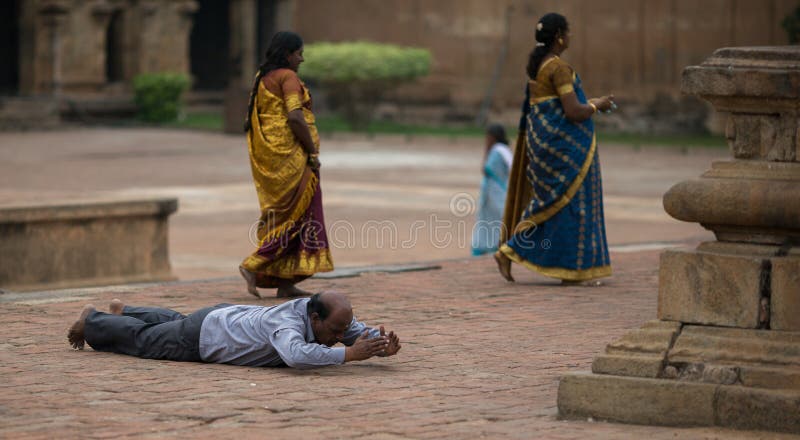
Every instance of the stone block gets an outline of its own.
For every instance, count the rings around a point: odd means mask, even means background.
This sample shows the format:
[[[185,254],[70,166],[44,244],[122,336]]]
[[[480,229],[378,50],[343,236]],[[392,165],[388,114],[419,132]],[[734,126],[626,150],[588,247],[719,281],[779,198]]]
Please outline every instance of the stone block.
[[[585,373],[572,373],[562,377],[558,388],[558,408],[560,417],[570,419],[592,417],[598,419],[629,423],[680,426],[708,426],[714,424],[713,406],[716,385],[680,382],[668,380],[626,377],[607,375],[596,375]]]
[[[738,159],[757,159],[762,158],[769,161],[775,161],[792,162],[798,159],[795,145],[797,124],[795,116],[790,114],[786,116],[753,114],[747,113],[732,113],[729,118],[726,128],[726,137],[734,157]]]
[[[770,328],[774,330],[800,331],[800,258],[794,257],[771,257],[772,267],[771,271]]]
[[[739,375],[742,386],[753,387],[771,389],[795,389],[800,390],[800,366],[776,366],[772,368],[756,366],[746,366],[740,367]]]
[[[779,431],[795,433],[800,433],[800,391],[767,390],[738,386],[724,386],[719,388],[717,392],[715,416],[715,424],[738,429]]]
[[[693,251],[667,250],[661,254],[659,277],[658,318],[664,320],[701,324],[746,328],[758,328],[761,295],[760,286],[762,259],[754,257],[718,254]]]
[[[777,390],[754,388],[736,385],[721,385],[673,380],[638,378],[582,373],[572,373],[562,377],[558,391],[558,409],[560,419],[584,419],[590,417],[597,419],[628,423],[674,426],[716,426],[739,429],[760,430],[800,433],[800,390]]]
[[[663,355],[624,354],[626,355],[601,354],[594,359],[592,365],[592,372],[596,374],[607,374],[624,376],[656,378],[660,376],[662,371],[665,359]]]
[[[151,281],[173,280],[168,255],[168,216],[177,209],[177,199],[150,199],[122,201],[89,201],[58,205],[0,206],[0,287],[9,290],[24,291]]]
[[[778,245],[765,245],[746,243],[723,242],[715,241],[705,242],[698,245],[696,249],[697,251],[709,253],[719,253],[733,255],[739,255],[752,257],[769,258],[774,257],[782,248]],[[800,248],[791,248],[788,252],[788,256],[795,256],[800,257]]]
[[[39,130],[56,128],[60,123],[58,101],[52,98],[40,97],[0,97],[0,130],[9,130],[34,129]]]
[[[800,333],[775,331],[687,325],[683,329],[669,353],[667,359],[670,364],[703,364],[712,363],[733,365],[756,365],[775,368],[784,367],[797,371],[800,366]]]
[[[758,158],[761,153],[761,147],[760,143],[761,137],[760,129],[761,115],[752,115],[730,114],[726,128],[726,137],[733,156],[738,159],[751,159]]]
[[[605,353],[596,357],[592,364],[592,372],[598,374],[610,374],[628,376],[655,378],[661,376],[661,372],[665,362],[667,352],[675,336],[680,330],[682,324],[675,322],[654,320],[645,324],[639,329],[627,333],[618,340],[611,343],[606,347]]]

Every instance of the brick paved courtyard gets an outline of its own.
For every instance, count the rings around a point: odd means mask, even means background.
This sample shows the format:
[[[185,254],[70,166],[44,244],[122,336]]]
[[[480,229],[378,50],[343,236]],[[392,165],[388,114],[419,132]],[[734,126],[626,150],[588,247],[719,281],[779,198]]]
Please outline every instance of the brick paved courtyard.
[[[71,351],[64,332],[87,301],[103,307],[115,296],[130,304],[167,306],[186,313],[214,302],[253,303],[238,279],[228,278],[167,284],[0,295],[0,421],[0,438],[292,438],[437,439],[441,438],[668,439],[794,438],[786,435],[701,428],[680,429],[613,424],[594,421],[559,421],[555,415],[558,376],[569,371],[589,370],[591,359],[606,343],[655,316],[658,251],[613,254],[616,275],[601,288],[563,287],[515,267],[518,283],[509,285],[500,279],[490,258],[443,262],[440,270],[398,273],[372,273],[353,278],[313,279],[303,285],[314,290],[336,290],[350,295],[358,319],[397,330],[404,345],[397,357],[303,372],[286,369],[270,369],[147,360],[91,351]]]

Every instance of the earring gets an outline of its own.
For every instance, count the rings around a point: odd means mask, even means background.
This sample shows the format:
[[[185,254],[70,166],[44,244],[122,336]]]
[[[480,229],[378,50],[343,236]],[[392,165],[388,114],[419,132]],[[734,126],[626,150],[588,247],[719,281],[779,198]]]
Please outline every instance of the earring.
[[[559,38],[558,41],[559,44],[563,45],[564,43],[563,39],[561,38]]]

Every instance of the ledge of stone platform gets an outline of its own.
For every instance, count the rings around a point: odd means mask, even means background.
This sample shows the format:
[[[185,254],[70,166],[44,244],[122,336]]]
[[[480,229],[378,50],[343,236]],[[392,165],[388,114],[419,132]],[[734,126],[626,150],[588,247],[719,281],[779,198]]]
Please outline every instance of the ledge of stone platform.
[[[82,219],[139,216],[167,216],[177,211],[178,201],[174,198],[150,198],[147,199],[114,200],[98,199],[73,200],[67,203],[37,203],[6,205],[0,205],[0,224],[9,223],[23,223],[45,221],[78,220]]]
[[[679,322],[654,320],[644,324],[641,328],[629,332],[607,346],[604,353],[597,355],[592,364],[592,373],[618,376],[667,379],[729,385],[741,385],[749,387],[769,389],[791,389],[800,392],[800,332],[746,329],[725,327],[686,325]]]
[[[26,291],[153,281],[173,280],[168,255],[168,217],[177,210],[177,200],[173,198],[149,198],[145,199],[102,199],[82,200],[53,204],[0,205],[0,288],[13,291]]]
[[[598,374],[612,374],[628,376],[656,378],[661,376],[666,360],[667,354],[681,328],[681,323],[677,322],[655,320],[644,324],[641,328],[630,332],[624,335],[618,340],[611,343],[606,347],[605,353],[597,356],[592,363],[592,372]]]
[[[572,373],[562,377],[558,391],[558,403],[559,417],[563,419],[584,419],[591,417],[595,419],[638,424],[650,424],[668,426],[716,426],[740,429],[765,430],[800,433],[800,392],[796,390],[787,391],[762,389],[740,386],[720,385],[670,380],[626,377],[585,373]]]

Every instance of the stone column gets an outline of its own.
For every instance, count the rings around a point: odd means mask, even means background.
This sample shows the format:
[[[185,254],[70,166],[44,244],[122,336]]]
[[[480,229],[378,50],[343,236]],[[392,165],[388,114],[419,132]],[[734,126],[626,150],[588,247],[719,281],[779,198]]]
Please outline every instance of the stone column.
[[[275,0],[275,27],[276,31],[291,31],[295,30],[295,19],[297,7],[296,0]]]
[[[195,0],[176,0],[168,2],[163,2],[155,0],[141,0],[137,5],[137,17],[135,26],[138,31],[138,38],[135,45],[135,52],[138,59],[138,67],[135,74],[145,73],[172,72],[190,74],[189,54],[189,43],[191,27],[193,23],[193,15],[199,6]]]
[[[171,70],[191,75],[190,52],[190,40],[191,30],[194,23],[194,15],[199,8],[199,4],[194,0],[181,0],[175,2],[175,12],[177,16],[177,23],[175,27],[175,31],[179,37],[175,42],[174,51],[176,58],[171,64]]]
[[[41,3],[38,12],[42,25],[46,42],[43,47],[47,48],[43,51],[39,65],[42,69],[42,84],[37,88],[39,92],[46,92],[52,95],[57,99],[61,96],[62,88],[62,72],[61,68],[62,48],[62,35],[64,22],[69,11],[69,6],[66,2],[54,0]]]
[[[673,425],[710,425],[800,433],[800,46],[719,49],[701,65],[689,67],[683,71],[682,91],[707,99],[718,111],[730,113],[726,133],[733,159],[715,162],[701,177],[674,185],[663,198],[666,211],[679,220],[697,222],[715,233],[716,241],[703,243],[691,251],[669,250],[661,254],[657,318],[609,345],[592,363],[592,373],[567,374],[560,382],[558,399],[559,413],[564,418],[587,417],[633,423]]]
[[[255,0],[235,0],[230,2],[230,68],[229,79],[224,102],[224,131],[228,133],[242,133],[248,101],[254,75],[259,64],[259,59],[262,55],[256,53],[258,33],[257,28],[257,5]]]

